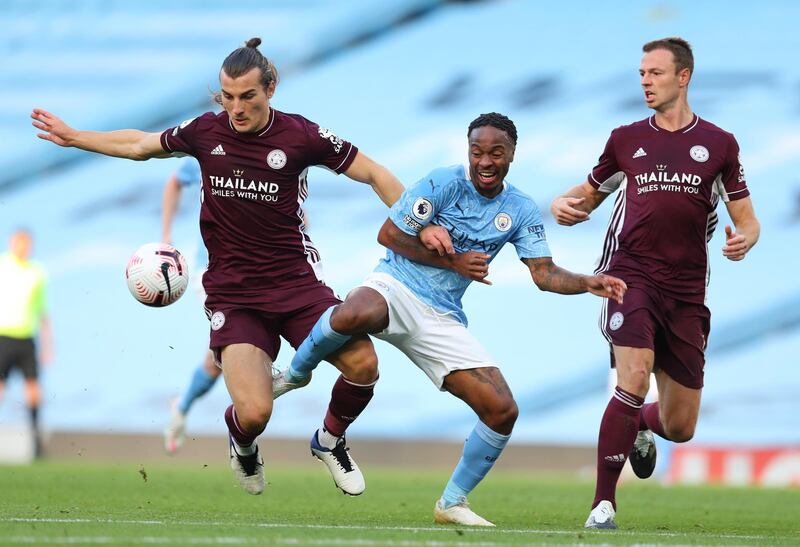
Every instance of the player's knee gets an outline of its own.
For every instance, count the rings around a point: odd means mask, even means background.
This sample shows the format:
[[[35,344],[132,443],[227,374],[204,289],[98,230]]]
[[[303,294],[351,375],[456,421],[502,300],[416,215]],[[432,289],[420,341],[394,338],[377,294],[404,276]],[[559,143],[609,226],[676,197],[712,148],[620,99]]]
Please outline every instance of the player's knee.
[[[359,303],[346,302],[337,306],[331,316],[331,327],[338,332],[345,334],[363,334],[377,332],[385,328],[386,316],[386,310],[379,306],[374,306],[369,301],[357,302]]]
[[[618,373],[618,385],[625,390],[635,394],[641,394],[642,396],[648,392],[650,384],[650,373],[645,367],[638,367],[625,371],[625,373]]]
[[[690,441],[693,437],[695,432],[695,424],[690,422],[677,423],[675,422],[671,423],[668,421],[664,424],[665,432],[670,440],[677,443],[682,443]]]
[[[237,409],[236,414],[236,418],[242,428],[247,432],[254,435],[260,434],[265,428],[271,416],[272,408],[272,400],[264,400],[244,407],[241,412]]]
[[[505,435],[510,434],[519,415],[519,411],[516,403],[512,397],[502,399],[491,405],[486,413],[479,418],[492,430]]]

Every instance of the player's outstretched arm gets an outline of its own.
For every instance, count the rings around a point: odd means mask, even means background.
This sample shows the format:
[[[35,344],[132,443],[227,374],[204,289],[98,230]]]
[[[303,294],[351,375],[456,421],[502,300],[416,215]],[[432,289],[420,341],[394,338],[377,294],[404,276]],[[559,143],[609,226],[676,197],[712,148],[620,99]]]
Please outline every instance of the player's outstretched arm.
[[[726,242],[722,249],[723,255],[733,261],[741,261],[760,238],[760,224],[756,217],[750,196],[734,201],[730,201],[726,203],[729,214],[734,224],[736,231],[734,232],[729,224],[725,226]]]
[[[373,190],[387,206],[391,207],[399,198],[404,190],[402,183],[386,168],[372,160],[364,154],[359,151],[352,163],[344,173],[348,177],[359,182],[369,184]]]
[[[553,216],[559,225],[571,226],[590,219],[589,214],[602,203],[609,194],[599,191],[587,182],[574,187],[562,195],[555,198],[552,203],[550,209]]]
[[[549,256],[542,258],[526,258],[522,260],[528,267],[534,282],[540,290],[564,294],[579,294],[587,292],[606,298],[612,298],[621,304],[627,287],[624,281],[613,276],[601,275],[590,276],[574,273],[557,266]]]
[[[399,229],[391,219],[387,219],[378,234],[378,242],[394,252],[410,260],[430,266],[446,269],[450,269],[471,280],[491,285],[488,279],[488,261],[491,257],[485,254],[472,251],[464,253],[457,253],[440,255],[436,250],[430,250],[423,245],[419,238],[408,234]]]
[[[110,156],[119,157],[135,160],[145,160],[155,157],[164,157],[168,155],[161,145],[160,140],[160,133],[150,133],[130,129],[106,132],[87,131],[77,130],[71,127],[58,117],[42,109],[33,109],[31,116],[33,120],[32,125],[43,132],[36,136],[63,147],[73,147]]]

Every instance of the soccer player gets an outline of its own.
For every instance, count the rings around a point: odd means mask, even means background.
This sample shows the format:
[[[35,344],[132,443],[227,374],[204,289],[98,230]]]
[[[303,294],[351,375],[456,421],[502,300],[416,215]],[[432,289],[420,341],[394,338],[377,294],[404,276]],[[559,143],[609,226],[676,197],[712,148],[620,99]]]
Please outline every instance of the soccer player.
[[[627,457],[639,478],[650,477],[655,466],[655,445],[652,433],[675,442],[686,442],[694,436],[703,385],[704,352],[710,327],[710,313],[705,304],[709,268],[707,244],[717,223],[715,208],[722,198],[736,229],[725,226],[726,240],[721,253],[730,260],[741,261],[759,238],[760,227],[754,212],[734,136],[692,113],[687,97],[694,66],[691,46],[682,38],[666,38],[645,43],[639,72],[646,105],[655,111],[651,117],[614,130],[587,181],[554,200],[550,209],[559,224],[570,226],[589,219],[589,214],[613,191],[619,189],[610,220],[598,271],[623,278],[629,287],[624,303],[604,302],[600,320],[601,330],[611,345],[611,359],[618,372],[618,383],[599,426],[596,493],[586,528],[615,528],[616,484]],[[643,404],[652,370],[655,374],[659,397],[657,403]]]
[[[276,385],[305,382],[314,367],[351,336],[369,332],[402,350],[430,379],[436,387],[461,399],[475,411],[479,420],[466,441],[463,454],[441,497],[434,506],[435,522],[488,527],[494,525],[469,509],[466,498],[488,472],[508,442],[519,410],[497,363],[467,329],[467,319],[462,309],[461,298],[471,281],[487,282],[488,264],[506,243],[512,243],[539,289],[565,294],[591,293],[621,300],[625,290],[624,282],[606,275],[586,276],[563,270],[554,264],[546,240],[541,215],[533,200],[504,179],[514,158],[518,134],[512,121],[500,114],[490,112],[475,119],[467,128],[469,164],[435,169],[402,195],[379,232],[378,241],[389,249],[373,273],[346,297],[345,302],[325,312],[298,350],[289,368],[276,377]],[[452,237],[452,246],[448,248],[417,234],[432,222],[446,229]]]
[[[206,350],[204,360],[194,369],[187,389],[172,406],[170,420],[164,431],[164,445],[168,454],[174,454],[184,444],[187,413],[196,400],[206,394],[215,384],[222,372],[215,364],[213,352]],[[172,244],[172,226],[180,199],[184,188],[198,187],[202,186],[202,176],[199,163],[191,156],[183,159],[178,169],[167,178],[162,199],[162,241]],[[208,257],[205,247],[201,244],[199,249],[195,279],[197,289],[201,299],[205,301],[206,295],[202,287],[202,276],[207,267]]]
[[[219,74],[221,90],[217,98],[224,112],[209,112],[160,133],[126,130],[103,132],[75,130],[53,114],[41,109],[32,110],[33,125],[41,131],[38,137],[60,145],[135,160],[190,154],[199,161],[203,178],[200,230],[209,254],[209,266],[202,280],[207,296],[205,304],[211,327],[210,346],[219,364],[233,402],[224,413],[230,436],[231,465],[242,486],[251,494],[261,494],[265,484],[262,459],[255,441],[269,420],[273,406],[271,364],[277,358],[281,336],[296,348],[322,313],[340,301],[322,279],[320,255],[305,230],[302,204],[308,194],[307,175],[310,166],[319,165],[370,185],[387,207],[395,202],[404,188],[386,168],[372,161],[349,142],[301,116],[278,111],[269,105],[278,81],[277,69],[258,49],[260,38],[253,38],[225,58]],[[365,488],[363,477],[345,445],[344,431],[370,401],[377,376],[377,357],[367,336],[354,339],[329,359],[342,373],[335,384],[325,421],[328,435],[314,453],[327,464],[338,487],[348,494],[359,495]]]
[[[8,252],[0,255],[0,401],[3,395],[5,384],[11,370],[18,368],[25,378],[25,393],[29,414],[35,457],[41,457],[43,453],[38,420],[41,392],[38,376],[36,342],[37,334],[40,344],[40,361],[47,365],[53,360],[53,343],[49,320],[46,311],[45,285],[46,277],[43,268],[30,260],[33,243],[31,233],[24,229],[17,229],[11,234]]]

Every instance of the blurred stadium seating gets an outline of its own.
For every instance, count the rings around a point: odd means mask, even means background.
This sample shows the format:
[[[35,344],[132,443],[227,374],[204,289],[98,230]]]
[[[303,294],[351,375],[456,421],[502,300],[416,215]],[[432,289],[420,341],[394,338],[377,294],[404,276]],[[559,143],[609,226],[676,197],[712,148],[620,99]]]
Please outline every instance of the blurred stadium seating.
[[[710,248],[713,273],[709,301],[714,317],[698,443],[789,445],[799,443],[800,385],[800,251],[800,180],[796,169],[800,155],[800,69],[794,59],[800,40],[794,28],[800,5],[787,1],[728,8],[728,2],[620,2],[612,13],[599,3],[558,4],[517,1],[461,3],[390,1],[237,3],[235,10],[216,2],[49,2],[5,2],[0,9],[0,27],[11,30],[0,38],[6,84],[0,88],[0,235],[22,223],[36,232],[39,258],[49,270],[58,362],[46,375],[45,422],[53,429],[154,432],[162,429],[170,400],[182,387],[203,351],[208,327],[200,305],[190,294],[171,308],[152,310],[135,303],[127,291],[122,275],[128,255],[142,243],[158,238],[161,187],[177,160],[137,163],[63,150],[37,140],[26,119],[31,107],[48,108],[79,128],[101,129],[128,127],[158,130],[206,110],[222,58],[242,41],[259,34],[284,76],[272,104],[280,110],[300,113],[347,138],[410,184],[435,167],[464,161],[466,125],[480,112],[501,111],[515,120],[521,137],[509,180],[534,196],[542,209],[556,262],[571,269],[589,272],[599,251],[610,205],[599,209],[591,222],[572,229],[557,227],[546,211],[553,196],[585,178],[612,128],[648,116],[637,85],[641,44],[653,38],[680,34],[694,45],[697,65],[689,100],[697,114],[736,134],[764,235],[746,261],[730,264],[720,253],[725,214]],[[607,348],[595,325],[600,303],[593,296],[563,297],[538,292],[510,249],[492,264],[493,287],[473,286],[464,301],[473,330],[500,362],[522,409],[514,442],[592,445],[606,400]],[[308,204],[312,236],[322,251],[330,284],[342,294],[357,284],[382,254],[374,236],[387,213],[368,189],[315,169]],[[461,439],[474,419],[458,400],[435,393],[426,378],[391,347],[379,343],[382,377],[373,404],[352,429],[352,436]],[[323,417],[334,374],[327,365],[308,388],[280,400],[268,434],[306,437]],[[190,431],[218,433],[227,393],[219,386],[191,414]],[[191,258],[198,243],[196,218],[188,205],[175,230],[175,244]],[[23,419],[12,389],[0,411],[0,422]],[[292,352],[285,344],[277,363],[285,367]]]

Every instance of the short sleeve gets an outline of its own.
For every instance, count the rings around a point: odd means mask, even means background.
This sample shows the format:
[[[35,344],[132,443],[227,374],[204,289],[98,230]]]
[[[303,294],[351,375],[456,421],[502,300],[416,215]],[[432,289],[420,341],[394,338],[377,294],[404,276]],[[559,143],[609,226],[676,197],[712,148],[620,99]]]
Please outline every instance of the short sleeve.
[[[540,211],[534,202],[531,200],[526,214],[516,230],[514,235],[510,241],[515,247],[519,259],[551,257],[552,255],[547,242],[542,216]]]
[[[416,236],[424,227],[430,224],[437,212],[441,211],[446,205],[450,194],[448,182],[452,178],[447,176],[445,170],[437,169],[407,189],[391,208],[389,217],[395,225],[408,234]]]
[[[726,157],[720,175],[721,179],[717,189],[724,202],[733,201],[747,197],[751,194],[747,186],[744,170],[740,160],[740,153],[738,143],[733,135],[730,135],[730,140],[727,149]]]
[[[185,120],[179,125],[168,129],[162,132],[160,137],[162,148],[173,156],[195,155],[199,127],[205,119],[214,117],[213,113],[209,112],[199,117]]]
[[[615,146],[615,139],[616,131],[613,131],[610,136],[600,157],[597,163],[588,176],[588,182],[597,190],[604,193],[610,193],[616,190],[619,186],[624,178],[624,174],[619,166],[616,155]]]
[[[46,292],[47,280],[46,275],[42,269],[38,273],[38,280],[34,291],[31,298],[31,313],[38,318],[47,312],[47,301]]]
[[[197,160],[190,157],[182,160],[180,166],[175,173],[177,180],[181,186],[186,187],[199,185],[201,181],[201,171],[200,166]]]
[[[309,146],[310,165],[320,165],[340,174],[349,169],[359,150],[351,143],[342,139],[329,130],[321,127],[313,122],[306,120],[307,141]]]

